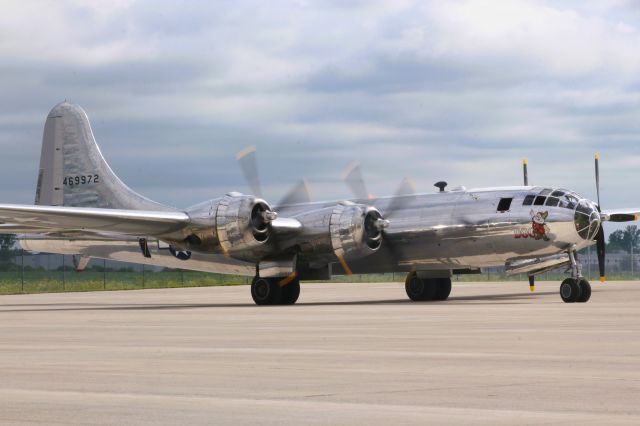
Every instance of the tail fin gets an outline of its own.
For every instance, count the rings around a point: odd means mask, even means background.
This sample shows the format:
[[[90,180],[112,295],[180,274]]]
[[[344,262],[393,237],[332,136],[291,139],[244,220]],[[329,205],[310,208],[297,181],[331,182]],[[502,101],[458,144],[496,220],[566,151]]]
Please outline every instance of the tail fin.
[[[81,107],[65,101],[55,106],[50,112],[45,123],[35,202],[36,205],[91,207],[138,210],[173,210],[173,209],[145,198],[127,187],[114,173],[104,159],[94,138],[87,115]]]

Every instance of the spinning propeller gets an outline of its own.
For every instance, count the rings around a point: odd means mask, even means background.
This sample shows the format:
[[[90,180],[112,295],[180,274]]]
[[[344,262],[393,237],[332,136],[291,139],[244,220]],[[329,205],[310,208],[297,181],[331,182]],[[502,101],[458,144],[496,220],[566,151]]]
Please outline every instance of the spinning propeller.
[[[415,187],[412,181],[405,177],[401,182],[391,198],[387,201],[386,205],[382,202],[378,203],[382,217],[376,219],[371,225],[380,236],[383,241],[380,249],[387,251],[388,256],[395,262],[399,260],[398,251],[389,237],[388,226],[393,223],[394,217],[404,207],[412,201],[416,192]],[[348,165],[343,174],[343,180],[357,200],[371,200],[375,197],[368,191],[361,171],[360,164],[355,161]],[[347,275],[351,275],[351,270],[343,259],[339,259]]]
[[[256,157],[256,146],[250,146],[243,149],[236,154],[236,158],[243,173],[245,179],[249,187],[255,196],[263,199]],[[306,178],[303,178],[288,191],[279,201],[276,206],[299,203],[311,202],[311,192]]]

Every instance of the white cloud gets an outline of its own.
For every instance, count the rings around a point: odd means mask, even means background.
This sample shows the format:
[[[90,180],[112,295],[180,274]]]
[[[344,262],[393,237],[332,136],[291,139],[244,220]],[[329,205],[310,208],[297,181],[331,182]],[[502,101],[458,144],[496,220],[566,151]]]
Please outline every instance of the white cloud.
[[[184,206],[243,186],[232,155],[244,145],[258,144],[267,194],[276,197],[302,174],[319,183],[315,192],[321,199],[347,193],[338,181],[343,167],[358,156],[374,193],[392,192],[403,175],[413,176],[419,189],[430,191],[434,181],[442,179],[469,186],[519,183],[519,161],[528,156],[533,174],[585,192],[592,191],[591,155],[597,149],[610,165],[603,164],[607,203],[622,205],[640,197],[634,161],[640,154],[640,54],[640,16],[633,2],[474,1],[444,2],[401,1],[197,2],[149,1],[89,2],[59,0],[55,2],[5,1],[0,19],[0,146],[21,146],[35,158],[28,161],[7,149],[2,161],[18,165],[9,171],[0,168],[0,179],[17,181],[23,192],[0,188],[0,196],[7,201],[31,202],[42,125],[49,107],[66,97],[81,104],[93,119],[96,135],[115,168],[134,187],[152,197]],[[134,160],[147,153],[159,164],[151,173]]]

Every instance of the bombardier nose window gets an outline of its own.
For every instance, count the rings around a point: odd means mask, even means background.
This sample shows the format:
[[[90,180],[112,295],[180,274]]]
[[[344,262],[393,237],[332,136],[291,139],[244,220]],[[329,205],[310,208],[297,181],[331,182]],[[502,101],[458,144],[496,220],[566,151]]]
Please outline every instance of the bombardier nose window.
[[[586,240],[591,240],[595,238],[600,226],[600,218],[598,213],[594,206],[583,200],[578,205],[574,218],[575,227],[580,237]]]

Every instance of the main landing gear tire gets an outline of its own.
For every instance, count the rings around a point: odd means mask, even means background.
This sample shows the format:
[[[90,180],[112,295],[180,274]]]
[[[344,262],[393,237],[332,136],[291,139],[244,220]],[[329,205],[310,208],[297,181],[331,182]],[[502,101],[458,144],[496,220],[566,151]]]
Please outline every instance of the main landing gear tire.
[[[576,302],[581,303],[587,302],[590,298],[591,294],[591,287],[589,283],[586,279],[582,278],[577,279],[573,278],[567,278],[562,283],[560,287],[560,296],[565,303],[572,303]]]
[[[451,291],[451,280],[448,278],[427,278],[423,279],[419,278],[415,272],[412,272],[407,275],[405,282],[405,289],[408,296],[412,301],[442,301],[447,299]]]
[[[251,294],[254,301],[257,305],[288,305],[295,304],[300,294],[300,281],[296,278],[285,284],[281,285],[283,278],[275,277],[264,278],[260,277],[254,277],[251,286]]]
[[[298,279],[294,279],[294,280],[285,285],[281,288],[282,292],[281,297],[281,304],[286,305],[291,305],[296,303],[300,294],[300,282]]]
[[[440,278],[436,280],[437,282],[437,289],[435,295],[434,300],[441,301],[447,300],[451,292],[452,287],[451,278]]]

